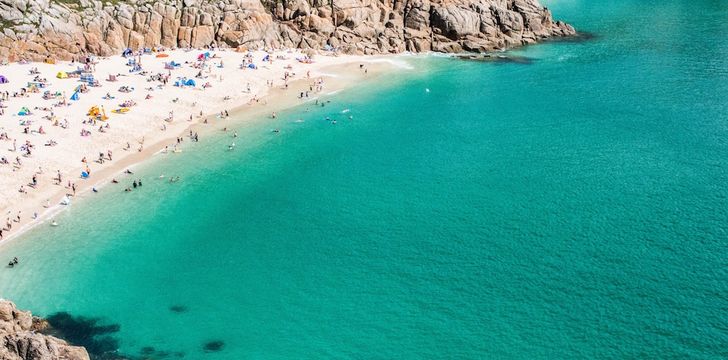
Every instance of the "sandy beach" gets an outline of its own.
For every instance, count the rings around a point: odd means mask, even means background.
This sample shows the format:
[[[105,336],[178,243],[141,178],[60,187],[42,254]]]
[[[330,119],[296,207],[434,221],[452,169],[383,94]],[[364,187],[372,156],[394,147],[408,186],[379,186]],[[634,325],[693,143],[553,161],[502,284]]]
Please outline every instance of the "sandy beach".
[[[117,178],[125,180],[125,185],[114,189],[122,192],[131,175],[124,172],[133,165],[161,151],[174,152],[177,143],[193,141],[196,133],[202,138],[210,130],[227,126],[233,118],[269,117],[273,112],[345,87],[387,66],[371,57],[315,55],[310,61],[299,51],[255,52],[175,50],[104,58],[91,58],[88,64],[75,62],[39,63],[14,63],[0,67],[0,72],[8,81],[0,85],[2,112],[0,120],[0,200],[2,242],[15,237],[64,208],[63,202],[93,190],[104,191],[103,186]]]

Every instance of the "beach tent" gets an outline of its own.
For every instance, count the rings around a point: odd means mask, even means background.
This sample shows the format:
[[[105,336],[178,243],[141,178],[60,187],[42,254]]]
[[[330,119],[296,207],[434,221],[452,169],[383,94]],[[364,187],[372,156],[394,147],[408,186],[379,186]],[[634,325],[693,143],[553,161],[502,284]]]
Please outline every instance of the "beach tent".
[[[26,107],[22,107],[18,113],[18,115],[22,116],[29,115],[30,113],[29,109]]]
[[[267,54],[263,57],[262,61],[265,62],[269,61],[270,60],[270,56],[271,55]]]
[[[79,98],[79,92],[77,91],[75,92],[74,92],[72,96],[71,95],[70,100],[76,101],[79,100],[80,96]]]
[[[100,110],[99,110],[98,106],[93,106],[88,110],[87,115],[90,116],[96,116],[100,114]]]
[[[56,77],[60,79],[63,79],[68,78],[68,74],[65,72],[61,71],[57,73]]]
[[[126,48],[122,53],[122,57],[132,56],[133,54],[132,50],[130,48]]]
[[[194,80],[192,79],[188,79],[185,83],[185,85],[190,86],[195,86],[196,84]]]
[[[257,66],[255,64],[251,63],[250,65],[249,63],[247,67],[251,69],[257,69]]]
[[[9,82],[7,78],[5,76],[1,75],[0,76],[0,84],[4,84]]]

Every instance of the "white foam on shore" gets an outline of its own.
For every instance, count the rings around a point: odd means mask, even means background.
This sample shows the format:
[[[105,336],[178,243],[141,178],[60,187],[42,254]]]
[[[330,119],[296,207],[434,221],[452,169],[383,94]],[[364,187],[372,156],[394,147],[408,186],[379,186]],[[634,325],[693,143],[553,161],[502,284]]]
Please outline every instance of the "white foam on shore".
[[[414,70],[414,66],[413,66],[406,61],[395,58],[375,58],[371,59],[367,59],[362,62],[369,63],[385,63],[393,66],[399,68],[409,70]]]

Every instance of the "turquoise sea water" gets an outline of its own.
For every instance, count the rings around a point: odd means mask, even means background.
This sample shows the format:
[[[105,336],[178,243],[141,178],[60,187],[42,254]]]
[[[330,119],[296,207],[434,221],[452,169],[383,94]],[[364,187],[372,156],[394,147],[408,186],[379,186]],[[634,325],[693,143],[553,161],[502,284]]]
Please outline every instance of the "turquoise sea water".
[[[412,67],[329,97],[333,101],[325,108],[300,107],[283,113],[277,121],[263,120],[241,127],[236,152],[225,151],[230,138],[222,135],[188,146],[182,154],[162,156],[136,169],[145,186],[129,195],[112,186],[58,216],[59,228],[43,227],[0,247],[1,259],[19,256],[23,261],[17,269],[0,269],[0,294],[43,316],[65,311],[72,317],[100,318],[101,329],[54,317],[78,337],[101,331],[92,345],[99,351],[119,347],[119,352],[131,357],[205,359],[672,358],[720,359],[728,355],[728,3],[708,0],[616,1],[547,0],[555,15],[596,36],[589,41],[547,43],[513,52],[533,60],[528,64],[471,62],[435,57],[405,58]],[[183,178],[175,185],[155,179],[161,173]]]

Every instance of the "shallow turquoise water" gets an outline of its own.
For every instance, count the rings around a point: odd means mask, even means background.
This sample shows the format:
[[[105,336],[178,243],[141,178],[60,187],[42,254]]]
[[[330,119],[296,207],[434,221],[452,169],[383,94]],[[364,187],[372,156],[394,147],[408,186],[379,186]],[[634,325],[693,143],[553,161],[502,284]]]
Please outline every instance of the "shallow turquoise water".
[[[60,227],[39,229],[0,248],[2,258],[18,256],[24,261],[18,269],[0,269],[0,294],[43,316],[63,311],[121,326],[114,336],[123,354],[136,356],[146,347],[191,359],[304,358],[524,358],[728,358],[728,84],[728,4],[718,1],[552,0],[547,2],[557,16],[596,36],[590,41],[541,44],[514,52],[533,59],[532,64],[467,62],[441,58],[406,58],[413,67],[332,96],[328,107],[292,109],[275,121],[261,120],[242,128],[236,152],[225,152],[229,137],[207,138],[176,156],[161,157],[137,169],[144,189],[127,195],[112,186],[59,216]],[[225,343],[219,352],[204,352],[203,345],[211,340]],[[159,173],[182,176],[178,184],[155,180]],[[335,126],[323,120],[325,115],[338,120]]]

